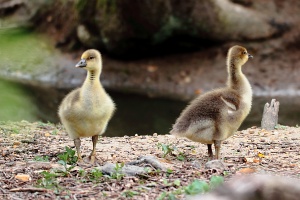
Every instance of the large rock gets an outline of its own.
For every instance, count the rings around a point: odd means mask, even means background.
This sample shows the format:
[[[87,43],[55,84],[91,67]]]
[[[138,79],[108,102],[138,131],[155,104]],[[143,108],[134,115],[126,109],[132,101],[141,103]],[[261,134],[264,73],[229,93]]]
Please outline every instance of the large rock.
[[[225,0],[211,0],[203,1],[191,0],[185,1],[163,0],[147,0],[143,1],[135,0],[111,0],[91,1],[79,0],[77,6],[79,14],[79,24],[77,28],[77,35],[84,46],[91,47],[100,47],[112,54],[119,56],[140,56],[144,54],[153,54],[153,51],[161,53],[161,49],[168,51],[172,51],[176,48],[187,49],[205,47],[215,43],[233,40],[256,40],[269,38],[284,31],[285,24],[277,21],[276,17],[266,15],[252,7],[247,7]]]

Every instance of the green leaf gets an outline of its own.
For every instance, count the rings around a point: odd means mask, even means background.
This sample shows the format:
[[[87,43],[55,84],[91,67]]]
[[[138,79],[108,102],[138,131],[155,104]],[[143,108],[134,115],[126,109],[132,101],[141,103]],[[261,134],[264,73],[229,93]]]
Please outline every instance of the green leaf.
[[[217,187],[223,183],[224,182],[224,178],[221,176],[212,176],[210,180],[210,188],[212,189]]]
[[[37,156],[33,159],[36,161],[47,162],[49,161],[49,157],[47,156]]]
[[[209,191],[209,185],[204,181],[195,180],[195,181],[192,182],[192,183],[185,187],[185,193],[189,195],[193,195],[206,192]]]
[[[174,181],[174,185],[179,187],[180,185],[180,181],[181,180],[177,179]]]
[[[164,200],[167,195],[167,193],[166,192],[162,192],[157,199],[158,200]]]
[[[58,163],[64,166],[66,165],[66,162],[63,160],[59,160]]]

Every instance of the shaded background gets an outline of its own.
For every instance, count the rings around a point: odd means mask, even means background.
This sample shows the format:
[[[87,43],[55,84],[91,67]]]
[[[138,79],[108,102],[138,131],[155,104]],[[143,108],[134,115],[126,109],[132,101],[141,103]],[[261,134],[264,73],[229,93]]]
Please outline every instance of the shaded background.
[[[57,107],[63,96],[72,89],[81,85],[85,77],[85,71],[74,68],[75,63],[79,60],[81,53],[88,48],[95,48],[102,51],[104,66],[101,82],[115,101],[118,109],[107,130],[107,135],[154,134],[152,133],[166,134],[187,102],[197,95],[225,84],[227,77],[225,63],[228,48],[237,44],[245,46],[254,58],[245,65],[243,70],[251,83],[254,93],[253,108],[242,128],[246,128],[254,125],[259,126],[263,107],[265,103],[275,97],[281,101],[279,123],[286,125],[295,125],[299,123],[300,109],[300,42],[299,25],[300,19],[300,2],[291,0],[286,1],[276,0],[208,0],[204,1],[190,0],[183,1],[177,0],[98,0],[92,1],[76,0],[59,0],[55,1],[39,0],[0,0],[0,89],[0,120],[25,120],[32,121],[39,120],[57,122]]]

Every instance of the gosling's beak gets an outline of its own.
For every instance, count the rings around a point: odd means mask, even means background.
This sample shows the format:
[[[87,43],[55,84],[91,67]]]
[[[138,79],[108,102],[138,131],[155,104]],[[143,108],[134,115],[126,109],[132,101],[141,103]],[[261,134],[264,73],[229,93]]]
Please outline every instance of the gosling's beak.
[[[253,56],[252,55],[248,53],[248,58],[253,58]]]
[[[75,66],[76,67],[86,67],[87,65],[87,64],[85,59],[81,59]]]

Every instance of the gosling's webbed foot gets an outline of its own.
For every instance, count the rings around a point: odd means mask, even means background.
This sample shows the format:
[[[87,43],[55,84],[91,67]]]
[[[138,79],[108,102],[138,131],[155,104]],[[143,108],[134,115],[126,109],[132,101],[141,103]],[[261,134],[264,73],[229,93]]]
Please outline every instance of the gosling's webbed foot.
[[[82,168],[90,168],[94,166],[94,165],[89,162],[85,161],[87,160],[85,159],[79,161],[78,159],[77,165]]]
[[[99,164],[99,160],[100,161],[95,155],[91,155],[89,156],[84,158],[84,162],[87,163],[92,164],[90,165],[95,165]]]

